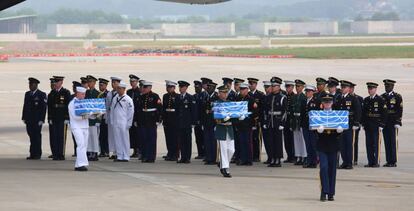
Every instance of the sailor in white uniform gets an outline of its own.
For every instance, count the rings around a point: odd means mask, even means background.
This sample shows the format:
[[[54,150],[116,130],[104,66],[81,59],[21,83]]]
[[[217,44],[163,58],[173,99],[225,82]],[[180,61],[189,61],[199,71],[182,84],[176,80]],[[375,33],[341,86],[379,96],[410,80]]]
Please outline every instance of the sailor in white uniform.
[[[113,130],[113,126],[111,123],[111,115],[110,117],[112,103],[117,95],[117,88],[121,80],[121,78],[115,77],[111,77],[111,83],[113,90],[107,93],[106,102],[106,117],[105,115],[106,122],[108,126],[108,142],[109,152],[113,154],[112,155],[109,159],[116,159],[115,140],[114,141],[115,138]]]
[[[77,100],[81,100],[85,98],[86,89],[82,87],[76,87],[76,93],[75,98],[69,103],[68,108],[70,120],[70,125],[71,129],[76,141],[77,146],[76,149],[77,156],[75,166],[75,171],[88,171],[87,166],[89,165],[87,155],[87,149],[89,129],[89,123],[88,116],[77,116],[75,113],[75,109],[74,102]]]
[[[117,159],[114,159],[115,162],[128,162],[130,158],[130,145],[129,130],[132,125],[133,121],[134,113],[134,107],[133,100],[126,94],[126,90],[127,84],[124,82],[122,80],[117,89],[117,96],[113,98],[110,111],[110,122],[112,126],[115,144]]]

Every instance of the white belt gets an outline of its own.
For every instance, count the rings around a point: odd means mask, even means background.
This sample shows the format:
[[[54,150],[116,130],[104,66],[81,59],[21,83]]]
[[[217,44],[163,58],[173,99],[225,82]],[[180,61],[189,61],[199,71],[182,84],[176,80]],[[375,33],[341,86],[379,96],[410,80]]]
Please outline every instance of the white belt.
[[[268,114],[271,115],[280,115],[283,113],[279,111],[280,112],[273,112],[269,111]]]
[[[301,114],[299,113],[294,113],[294,116],[301,116]]]
[[[153,112],[157,110],[156,108],[153,108],[149,109],[142,109],[143,112]]]
[[[169,112],[175,112],[175,109],[167,109],[164,111]]]

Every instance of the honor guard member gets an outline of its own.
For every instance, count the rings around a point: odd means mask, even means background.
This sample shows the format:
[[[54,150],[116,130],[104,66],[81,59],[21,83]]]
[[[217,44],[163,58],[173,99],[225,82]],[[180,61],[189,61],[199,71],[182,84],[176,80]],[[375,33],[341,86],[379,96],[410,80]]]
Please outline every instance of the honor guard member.
[[[396,167],[398,159],[398,132],[402,125],[403,103],[402,96],[394,91],[394,86],[397,81],[386,79],[382,82],[384,82],[385,89],[385,93],[381,95],[385,100],[388,110],[388,114],[385,126],[383,133],[385,147],[386,157],[386,163],[383,167]]]
[[[286,92],[287,111],[286,116],[286,126],[283,131],[284,145],[287,156],[287,159],[283,162],[286,163],[293,163],[296,161],[294,149],[293,129],[289,126],[291,126],[290,123],[292,121],[293,117],[293,98],[295,94],[294,93],[295,82],[286,80],[285,82],[284,80]]]
[[[65,160],[65,147],[66,139],[67,125],[69,122],[68,106],[71,95],[69,90],[63,88],[63,81],[64,77],[60,76],[53,76],[55,80],[55,89],[51,93],[50,98],[48,98],[48,116],[49,128],[51,135],[51,141],[53,160]]]
[[[192,128],[195,124],[196,120],[197,111],[195,98],[191,95],[187,93],[187,90],[190,85],[187,81],[178,81],[179,89],[180,94],[177,100],[177,124],[178,132],[177,130],[179,148],[181,153],[181,159],[177,162],[186,164],[190,163],[192,151]]]
[[[228,96],[228,100],[233,101],[235,101],[236,97],[236,92],[232,90],[233,81],[234,81],[233,79],[225,77],[222,78],[223,82],[223,85],[227,87],[229,90]]]
[[[87,91],[89,89],[88,82],[88,78],[86,77],[81,77],[80,80],[81,82],[81,86],[85,88]]]
[[[116,159],[115,137],[113,127],[114,127],[111,123],[111,106],[115,97],[117,96],[117,89],[122,79],[118,77],[111,77],[111,83],[112,89],[111,91],[107,93],[106,100],[106,122],[108,126],[108,144],[109,152],[113,154],[108,158],[110,159]]]
[[[275,81],[280,82],[281,85],[283,82],[283,80],[279,77],[274,76],[274,77],[271,78],[271,81]],[[284,95],[286,95],[287,94],[285,90],[281,89],[280,92]]]
[[[348,81],[342,80],[341,83],[341,95],[337,98],[336,102],[335,109],[341,110],[345,110],[349,111],[349,129],[345,130],[344,131],[341,137],[341,156],[343,163],[338,167],[341,169],[353,169],[354,135],[355,131],[359,128],[360,124],[361,114],[361,108],[359,100],[355,96],[350,94],[350,87],[352,83]]]
[[[30,140],[30,155],[25,159],[30,160],[40,160],[42,153],[42,132],[41,134],[42,127],[45,121],[47,105],[47,98],[46,93],[38,89],[38,85],[40,82],[38,79],[30,77],[28,78],[29,84],[29,90],[25,93],[23,109],[22,116],[22,121],[26,126],[26,130]]]
[[[237,165],[251,166],[253,163],[252,135],[252,129],[254,120],[258,114],[257,109],[258,107],[254,100],[254,98],[249,95],[249,85],[246,83],[240,83],[240,94],[236,97],[236,101],[240,102],[243,101],[248,102],[248,110],[251,114],[248,116],[241,116],[235,123],[235,129],[238,135],[238,142],[240,151],[239,158]]]
[[[50,89],[51,89],[47,96],[47,99],[51,99],[52,95],[53,93],[54,95],[54,91],[56,82],[54,78],[53,77],[49,79],[50,81]],[[49,141],[51,152],[53,153],[53,149],[52,137],[53,131],[49,129]],[[49,154],[48,158],[53,158],[53,155],[54,154],[50,155]],[[51,128],[51,124],[49,123],[52,123],[48,121],[49,125],[49,128]]]
[[[135,111],[135,115],[134,120],[138,123],[139,133],[141,135],[143,147],[142,150],[142,163],[154,163],[156,158],[157,140],[157,124],[161,124],[161,119],[162,105],[161,100],[158,94],[152,92],[152,83],[147,81],[142,81],[143,86],[139,100],[138,106]]]
[[[328,198],[328,201],[334,201],[336,181],[337,161],[338,157],[337,156],[339,148],[340,143],[338,138],[343,131],[344,130],[340,127],[337,129],[325,129],[322,125],[317,129],[318,135],[317,148],[319,156],[320,164],[320,176],[319,174],[321,189],[320,201],[325,202]],[[332,110],[333,96],[328,94],[321,98],[322,102],[322,109],[326,111]]]
[[[133,124],[134,114],[134,105],[132,99],[126,94],[126,90],[127,84],[124,82],[122,80],[117,88],[117,96],[113,100],[111,106],[111,114],[110,112],[111,120],[111,125],[113,125],[113,130],[115,139],[116,151],[117,159],[114,159],[114,162],[128,162],[130,158],[130,149],[129,130]]]
[[[341,90],[338,88],[339,84],[340,81],[337,78],[333,77],[329,77],[327,82],[328,92],[329,94],[333,96],[333,100],[334,104],[337,97],[341,95]]]
[[[99,137],[100,153],[101,154],[97,157],[109,157],[108,135],[108,126],[106,122],[106,115],[108,114],[105,114],[101,116],[101,120]],[[109,82],[108,80],[101,78],[99,78],[99,92],[98,98],[101,98],[106,99],[108,93],[107,86]]]
[[[83,116],[77,116],[75,113],[75,107],[74,102],[77,100],[81,100],[85,98],[86,89],[80,86],[76,87],[76,91],[75,98],[69,102],[68,108],[70,119],[70,123],[71,129],[77,143],[77,149],[76,147],[77,155],[75,165],[75,171],[88,171],[87,166],[89,165],[87,155],[87,150],[89,131],[89,123],[87,115]]]
[[[353,152],[354,158],[354,165],[358,165],[358,161],[359,143],[359,135],[361,128],[360,126],[356,131],[355,129],[354,146],[354,154]],[[363,108],[363,104],[364,98],[358,95],[354,92],[356,84],[354,83],[352,83],[350,89],[350,94],[355,96],[358,100],[360,103],[361,111]]]
[[[250,97],[252,97],[257,106],[256,112],[255,116],[253,120],[252,133],[252,140],[253,148],[252,146],[253,154],[253,162],[260,162],[261,158],[261,151],[263,136],[263,132],[261,126],[260,116],[262,107],[262,104],[264,100],[265,94],[257,89],[258,81],[258,79],[254,78],[248,78],[249,88],[249,93]]]
[[[177,108],[177,100],[179,96],[175,91],[177,83],[166,79],[166,89],[167,93],[163,95],[162,101],[163,103],[162,117],[166,144],[167,150],[167,155],[163,158],[167,161],[177,161],[179,154],[179,149],[177,139],[177,126],[176,122],[177,118],[176,112]]]
[[[205,152],[206,154],[205,161],[205,165],[214,165],[218,162],[216,161],[217,155],[217,144],[214,133],[215,123],[216,123],[213,114],[212,108],[214,103],[217,99],[217,92],[215,91],[217,84],[213,82],[209,82],[207,89],[207,93],[203,99],[203,111],[201,116],[202,120],[203,127]]]
[[[294,151],[296,159],[295,161],[295,165],[303,165],[304,161],[307,156],[306,145],[303,134],[302,124],[301,124],[303,116],[302,117],[302,112],[306,106],[306,96],[303,92],[306,84],[302,80],[296,79],[295,82],[296,93],[293,97],[292,102],[292,108],[291,112],[292,116],[290,123],[290,127],[293,133],[294,147]]]
[[[219,147],[219,165],[220,171],[223,177],[230,178],[232,177],[229,171],[230,165],[230,161],[232,158],[235,151],[234,134],[234,130],[232,120],[230,117],[226,117],[223,119],[216,119],[216,126],[214,132],[215,139],[217,140]],[[214,101],[217,103],[229,102],[228,98],[229,88],[223,85],[218,88],[218,92],[217,99]]]
[[[87,147],[88,160],[91,161],[98,161],[98,155],[100,150],[99,145],[99,136],[100,120],[95,116],[97,115],[93,115],[89,120],[89,133]],[[91,75],[87,75],[86,77],[88,81],[88,88],[89,88],[86,92],[85,100],[86,99],[94,99],[98,98],[99,92],[95,87],[98,79]]]
[[[381,96],[377,95],[377,90],[378,84],[371,82],[367,83],[368,92],[369,96],[365,98],[363,104],[362,117],[362,121],[361,121],[365,131],[366,141],[366,145],[368,164],[364,167],[371,167],[375,168],[379,167],[380,161],[380,149],[381,143],[379,142],[381,134],[385,125],[386,118],[387,112],[387,107],[384,100]]]
[[[265,96],[263,98],[262,102],[261,102],[259,118],[260,118],[262,133],[264,134],[262,134],[264,145],[267,157],[267,160],[262,164],[267,164],[267,165],[271,163],[271,148],[269,140],[269,128],[263,124],[264,122],[264,114],[263,116],[264,110],[264,103],[267,96],[271,95],[272,91],[271,81],[263,81],[264,88],[265,92]]]
[[[285,123],[285,117],[287,110],[287,104],[286,95],[282,94],[280,88],[282,81],[272,77],[271,84],[272,82],[272,94],[268,95],[265,99],[264,108],[264,127],[269,129],[269,139],[271,151],[271,162],[267,167],[281,167],[281,158],[283,158],[283,131]]]
[[[235,152],[233,156],[234,156],[231,162],[231,163],[235,163],[240,159],[239,154],[240,156],[240,152],[239,145],[240,147],[239,140],[239,136],[237,130],[235,130]],[[240,85],[242,82],[243,84],[245,80],[244,79],[234,78],[234,89],[236,93],[235,96],[237,98],[240,92]],[[230,101],[234,101],[235,99],[229,98]],[[236,129],[235,127],[232,128]]]
[[[135,122],[132,126],[129,131],[130,137],[130,146],[132,150],[133,148],[133,152],[131,156],[133,158],[138,158],[139,156],[140,143],[138,131],[137,122]],[[140,94],[140,89],[138,84],[140,79],[137,75],[130,74],[129,76],[131,88],[127,90],[127,95],[132,99],[134,103],[134,107],[138,106],[137,105]]]
[[[196,123],[194,127],[195,141],[196,142],[198,155],[194,158],[197,159],[204,159],[205,156],[203,132],[201,121],[202,109],[202,85],[201,81],[194,81],[194,85],[195,93],[193,96],[196,102],[196,107],[197,111],[196,112],[197,116]]]
[[[321,98],[327,94],[326,90],[325,90],[327,82],[327,80],[323,78],[319,77],[317,78],[316,79],[317,86],[316,88],[316,92],[314,93],[316,100],[319,100],[319,102]]]
[[[319,110],[320,108],[320,101],[315,97],[316,87],[311,85],[306,85],[305,89],[306,101],[306,105],[301,109],[303,109],[301,113],[302,119],[301,117],[302,123],[302,128],[304,139],[306,144],[306,148],[307,156],[304,162],[303,163],[303,168],[316,168],[317,166],[317,158],[316,145],[317,137],[315,133],[315,131],[310,130],[309,119],[309,112],[313,110]]]
[[[245,80],[243,79],[237,78],[232,79],[234,80],[234,91],[236,92],[236,96],[239,94],[240,90],[240,84],[245,82]]]
[[[82,84],[80,82],[74,81],[72,83],[72,87],[73,95],[72,93],[71,97],[69,101],[70,101],[76,97],[76,88],[78,87],[82,87]],[[76,149],[77,147],[75,138],[72,132],[72,137],[74,148],[74,155],[73,153],[72,157],[76,157]]]

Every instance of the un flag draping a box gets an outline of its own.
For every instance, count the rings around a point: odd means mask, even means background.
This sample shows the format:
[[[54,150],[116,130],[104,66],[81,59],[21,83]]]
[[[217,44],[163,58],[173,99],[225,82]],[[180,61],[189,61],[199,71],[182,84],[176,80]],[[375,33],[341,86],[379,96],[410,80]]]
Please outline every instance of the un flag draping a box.
[[[241,101],[239,102],[219,102],[213,103],[213,109],[214,119],[223,119],[227,117],[234,118],[239,118],[243,116],[247,117],[250,113],[248,111],[248,102],[246,101]]]
[[[106,110],[105,99],[90,99],[76,100],[75,98],[74,104],[75,110],[75,114],[78,116],[88,115],[92,115],[105,114],[106,112]]]
[[[309,114],[309,119],[310,129],[316,129],[321,126],[322,126],[326,129],[336,129],[340,127],[344,129],[348,129],[349,127],[349,112],[345,110],[338,110],[326,111],[320,110],[316,110],[314,111],[310,111]]]

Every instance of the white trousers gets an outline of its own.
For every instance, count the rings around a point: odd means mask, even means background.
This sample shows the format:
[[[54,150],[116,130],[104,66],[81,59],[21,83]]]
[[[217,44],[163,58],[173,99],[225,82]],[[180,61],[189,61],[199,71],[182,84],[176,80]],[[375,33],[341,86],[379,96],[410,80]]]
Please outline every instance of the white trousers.
[[[303,157],[301,158],[307,157],[306,144],[304,139],[303,134],[302,128],[298,129],[293,131],[294,140],[294,144],[295,156],[298,157]]]
[[[113,129],[115,140],[115,149],[117,157],[117,159],[122,160],[129,160],[130,158],[130,144],[129,129],[121,127],[116,127],[116,125]]]
[[[99,144],[99,127],[95,126],[89,126],[89,133],[88,142],[87,151],[90,152],[94,152],[99,153],[100,149]]]
[[[76,169],[78,167],[87,166],[89,165],[87,157],[87,148],[88,134],[89,132],[87,128],[76,128],[71,130],[75,138],[77,146],[76,151],[77,155],[75,165]]]
[[[115,139],[114,132],[114,128],[112,124],[108,124],[108,142],[109,152],[111,152],[115,154],[116,152]]]
[[[234,141],[233,139],[232,141],[227,133],[226,140],[218,140],[218,142],[220,150],[220,169],[224,169],[225,167],[227,170],[230,166],[230,162],[233,155],[235,151]]]

